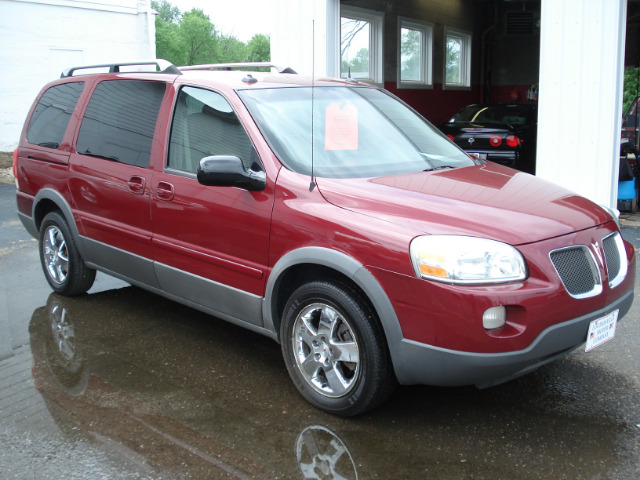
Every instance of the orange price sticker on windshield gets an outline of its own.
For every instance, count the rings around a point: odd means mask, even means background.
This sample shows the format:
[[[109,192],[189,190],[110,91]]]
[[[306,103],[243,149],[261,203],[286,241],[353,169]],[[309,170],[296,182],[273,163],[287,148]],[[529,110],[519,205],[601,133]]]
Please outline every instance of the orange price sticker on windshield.
[[[325,115],[325,150],[358,150],[358,112],[357,107],[352,104],[341,104],[337,102],[333,102],[326,108]]]

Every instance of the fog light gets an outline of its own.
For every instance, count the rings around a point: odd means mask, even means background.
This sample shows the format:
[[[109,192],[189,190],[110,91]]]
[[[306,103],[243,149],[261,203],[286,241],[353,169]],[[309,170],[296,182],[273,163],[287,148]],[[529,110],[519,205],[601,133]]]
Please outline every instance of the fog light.
[[[499,306],[497,307],[493,307],[486,310],[483,316],[483,325],[485,329],[489,330],[499,328],[503,326],[506,322],[506,310],[504,306]]]

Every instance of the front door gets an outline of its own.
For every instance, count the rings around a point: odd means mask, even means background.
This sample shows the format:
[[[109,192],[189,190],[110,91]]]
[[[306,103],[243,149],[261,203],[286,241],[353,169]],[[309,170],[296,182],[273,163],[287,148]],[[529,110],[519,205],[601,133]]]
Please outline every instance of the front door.
[[[177,98],[173,116],[167,164],[163,171],[155,174],[153,181],[152,215],[154,232],[153,241],[156,271],[162,289],[187,301],[195,306],[204,307],[229,319],[260,323],[261,298],[264,291],[267,266],[270,217],[273,203],[273,183],[269,181],[265,191],[251,192],[237,187],[212,187],[199,184],[196,178],[196,170],[201,158],[213,155],[231,155],[240,157],[247,168],[260,162],[253,145],[233,109],[222,95],[214,91],[187,86],[181,89]]]

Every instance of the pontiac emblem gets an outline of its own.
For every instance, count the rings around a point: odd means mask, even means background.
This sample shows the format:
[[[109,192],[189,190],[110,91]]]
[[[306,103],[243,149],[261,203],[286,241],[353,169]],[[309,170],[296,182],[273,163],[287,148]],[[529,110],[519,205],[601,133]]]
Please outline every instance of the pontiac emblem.
[[[468,143],[471,144],[473,144],[475,140],[474,137],[469,137],[468,139]]]

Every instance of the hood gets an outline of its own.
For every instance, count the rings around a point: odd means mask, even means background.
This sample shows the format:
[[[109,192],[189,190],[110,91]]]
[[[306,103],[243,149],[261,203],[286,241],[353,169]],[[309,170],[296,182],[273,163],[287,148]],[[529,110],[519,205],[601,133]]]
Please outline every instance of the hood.
[[[602,209],[590,201],[556,185],[533,176],[491,163],[478,166],[377,178],[345,179],[317,178],[318,186],[325,200],[337,206],[383,220],[400,227],[411,229],[416,234],[460,234],[494,239],[514,245],[526,244],[583,230],[610,221],[611,217]]]

